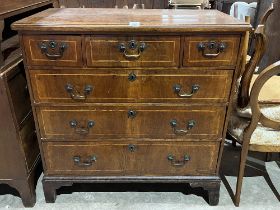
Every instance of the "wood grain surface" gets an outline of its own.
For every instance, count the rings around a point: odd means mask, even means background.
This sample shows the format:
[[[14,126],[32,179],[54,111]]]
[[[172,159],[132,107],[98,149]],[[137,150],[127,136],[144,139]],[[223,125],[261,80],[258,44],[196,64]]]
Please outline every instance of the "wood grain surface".
[[[70,8],[66,9],[51,9],[20,21],[13,25],[21,34],[29,85],[31,91],[33,109],[45,172],[44,191],[47,202],[55,202],[57,188],[77,182],[95,182],[101,176],[112,176],[112,180],[119,180],[128,177],[126,181],[140,181],[137,177],[142,176],[144,180],[153,181],[162,176],[181,182],[180,176],[187,176],[192,186],[203,187],[208,191],[210,205],[217,205],[219,200],[219,181],[213,181],[213,176],[218,177],[219,168],[231,105],[235,82],[240,69],[241,47],[245,33],[251,29],[250,25],[214,10],[142,10]],[[204,183],[197,181],[195,176],[201,176]],[[62,43],[67,43],[67,47],[61,49]],[[69,65],[73,60],[76,65]],[[42,47],[41,42],[48,43]],[[134,180],[128,176],[135,176]],[[30,39],[34,42],[29,45]]]
[[[76,107],[38,107],[36,110],[41,131],[42,140],[54,140],[83,141],[87,139],[94,139],[123,138],[144,138],[148,139],[159,138],[189,139],[192,138],[205,139],[220,140],[223,126],[225,111],[225,107],[221,106],[162,106],[144,106],[132,105],[125,106],[96,106],[84,107],[80,106]],[[176,129],[186,131],[181,134],[176,134],[170,124],[172,120],[176,120],[177,124]],[[188,129],[188,123],[193,120],[195,123],[194,128]],[[135,112],[135,116],[129,117],[129,111]],[[71,121],[76,121],[77,126],[71,126]],[[94,122],[94,126],[88,127],[90,121]]]
[[[160,36],[162,37],[154,36],[93,36],[91,37],[86,37],[85,46],[86,44],[86,51],[87,65],[90,67],[179,67],[180,36]],[[136,49],[130,49],[130,43],[133,42],[137,45]],[[122,45],[126,48],[124,52],[120,51],[119,46]],[[139,47],[144,44],[146,48],[139,52]],[[134,56],[131,58],[129,57]]]
[[[98,175],[106,176],[111,175],[130,175],[139,176],[166,175],[170,176],[175,175],[181,175],[188,176],[193,175],[214,174],[217,156],[218,143],[213,142],[205,144],[204,142],[194,143],[181,143],[167,142],[149,143],[138,142],[118,143],[65,143],[67,142],[54,143],[48,142],[50,143],[43,143],[43,148],[46,155],[47,163],[46,175],[77,175],[81,176],[85,175],[89,176]],[[82,165],[84,161],[89,163],[92,156],[96,156],[96,161],[92,162],[92,165],[86,166],[74,164],[73,157],[76,156],[80,156]],[[174,166],[168,159],[168,155],[173,155],[177,162],[182,165],[178,166]],[[131,152],[129,149],[129,145],[135,146],[135,151]],[[183,161],[186,154],[189,157],[190,161]],[[207,158],[201,159],[200,155],[202,152]]]
[[[75,104],[86,103],[96,103],[105,102],[110,103],[114,102],[121,103],[125,102],[132,103],[145,103],[174,102],[179,103],[198,102],[206,102],[213,103],[220,102],[224,103],[228,101],[232,79],[233,72],[228,70],[210,70],[206,69],[181,71],[183,70],[166,69],[162,68],[157,70],[147,70],[131,69],[127,70],[119,69],[114,69],[114,72],[108,69],[102,71],[98,68],[85,70],[82,73],[80,69],[70,70],[34,70],[30,71],[31,83],[34,89],[34,99],[36,104],[65,103]],[[76,101],[66,89],[67,85],[73,86],[73,94],[85,96],[85,98]],[[182,93],[191,94],[187,97],[180,97],[174,89],[176,85],[180,85]],[[191,95],[193,85],[199,85],[199,90]],[[83,92],[87,86],[92,86],[92,91],[87,94]],[[135,81],[130,81],[129,76],[133,74],[136,78]]]
[[[121,31],[125,32],[132,31],[136,32],[143,31],[150,32],[171,31],[174,33],[179,32],[202,31],[204,32],[209,31],[232,31],[245,31],[250,30],[250,24],[240,21],[221,12],[214,10],[131,10],[108,9],[78,8],[66,8],[64,9],[49,9],[32,16],[28,17],[13,24],[13,29],[25,31],[32,30],[49,32],[56,31],[88,32],[108,32]]]

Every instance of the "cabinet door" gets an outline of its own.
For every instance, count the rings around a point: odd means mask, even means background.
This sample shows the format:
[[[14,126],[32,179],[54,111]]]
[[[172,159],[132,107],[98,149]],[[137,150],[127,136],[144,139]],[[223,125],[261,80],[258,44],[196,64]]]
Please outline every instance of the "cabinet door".
[[[8,86],[11,99],[11,103],[14,111],[17,123],[19,125],[23,122],[27,115],[31,113],[31,104],[28,91],[26,77],[25,79],[24,69],[18,69],[18,72],[14,75],[11,76],[8,80]]]
[[[1,118],[0,123],[0,179],[20,179],[26,176],[27,172],[26,171],[26,167],[24,155],[20,144],[18,138],[18,131],[16,128],[14,120],[12,113],[10,101],[7,95],[7,88],[6,83],[1,77],[0,79],[0,114]]]

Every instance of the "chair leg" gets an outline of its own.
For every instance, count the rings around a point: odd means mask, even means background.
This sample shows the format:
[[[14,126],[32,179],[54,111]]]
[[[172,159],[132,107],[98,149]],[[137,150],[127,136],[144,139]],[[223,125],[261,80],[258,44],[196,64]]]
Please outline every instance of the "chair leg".
[[[276,163],[280,169],[280,161],[276,161]]]
[[[233,138],[232,141],[232,146],[235,147],[236,147],[236,143],[237,143]]]
[[[272,157],[272,154],[268,152],[266,152],[266,160],[264,161],[268,162],[271,161]]]
[[[241,152],[240,159],[240,163],[238,175],[236,189],[235,198],[234,202],[235,206],[239,206],[240,200],[241,191],[242,185],[244,174],[246,163],[246,161],[248,153],[248,148],[247,146],[243,146]]]
[[[271,179],[270,178],[270,177],[267,171],[265,171],[264,176],[265,179],[270,188],[280,203],[280,195],[274,185]]]
[[[226,139],[231,140],[232,146],[235,147],[236,147],[237,142],[235,138],[229,133],[227,131],[226,138]]]

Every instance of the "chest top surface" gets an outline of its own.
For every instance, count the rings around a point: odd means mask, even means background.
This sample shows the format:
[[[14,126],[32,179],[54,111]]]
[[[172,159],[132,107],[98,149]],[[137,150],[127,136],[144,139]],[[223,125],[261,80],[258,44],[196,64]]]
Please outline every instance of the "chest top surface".
[[[230,16],[215,10],[165,10],[155,9],[135,10],[113,9],[74,8],[50,9],[21,20],[13,24],[13,29],[23,31],[62,32],[119,32],[124,31],[147,32],[181,32],[204,31],[213,31],[230,32],[235,31],[242,32],[250,30],[250,25],[242,21],[240,21]]]

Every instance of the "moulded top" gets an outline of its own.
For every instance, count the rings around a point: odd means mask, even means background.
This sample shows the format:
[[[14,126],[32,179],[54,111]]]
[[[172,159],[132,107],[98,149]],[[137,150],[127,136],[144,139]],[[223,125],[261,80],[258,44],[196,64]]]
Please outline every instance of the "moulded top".
[[[240,31],[238,32],[251,30],[250,24],[236,19],[228,15],[216,10],[206,10],[160,9],[120,9],[108,8],[104,9],[88,8],[55,8],[53,9],[49,9],[31,16],[18,21],[13,24],[12,28],[16,30],[23,31],[74,32],[111,32],[131,31],[154,32],[180,32],[203,31]]]

